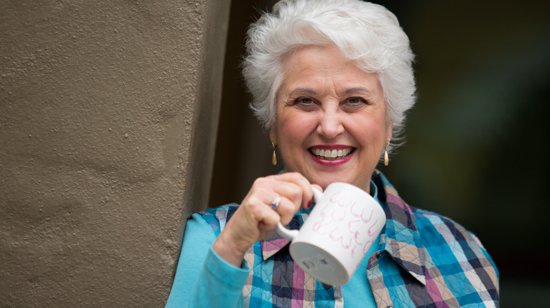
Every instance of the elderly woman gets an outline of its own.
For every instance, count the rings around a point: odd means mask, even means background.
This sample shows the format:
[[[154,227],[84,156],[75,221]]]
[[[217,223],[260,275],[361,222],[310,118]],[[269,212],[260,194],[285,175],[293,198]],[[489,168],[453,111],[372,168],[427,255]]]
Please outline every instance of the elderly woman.
[[[265,14],[249,29],[244,72],[248,87],[253,96],[253,109],[269,131],[271,141],[280,154],[285,166],[279,174],[257,179],[240,205],[228,205],[194,214],[187,224],[178,268],[167,307],[462,307],[498,307],[498,272],[491,259],[476,237],[461,226],[446,217],[408,206],[385,177],[375,169],[380,160],[388,164],[388,154],[395,146],[404,123],[404,113],[414,105],[415,84],[411,65],[413,58],[408,39],[394,15],[381,6],[357,0],[291,0],[278,2],[272,14]],[[340,287],[326,285],[310,276],[294,263],[289,253],[287,240],[280,238],[275,231],[279,222],[298,230],[312,207],[312,187],[323,190],[333,181],[353,184],[373,196],[385,210],[388,221],[348,284]]]

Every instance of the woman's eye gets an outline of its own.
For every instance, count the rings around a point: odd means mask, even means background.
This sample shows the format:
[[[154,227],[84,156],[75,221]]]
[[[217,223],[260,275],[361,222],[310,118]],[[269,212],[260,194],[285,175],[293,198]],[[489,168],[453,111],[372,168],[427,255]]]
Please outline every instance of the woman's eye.
[[[299,97],[301,98],[297,98],[294,102],[296,104],[304,106],[309,106],[315,104],[315,102],[312,98],[308,97]]]
[[[346,100],[346,103],[353,105],[367,104],[365,103],[367,103],[365,99],[358,97],[351,97]]]

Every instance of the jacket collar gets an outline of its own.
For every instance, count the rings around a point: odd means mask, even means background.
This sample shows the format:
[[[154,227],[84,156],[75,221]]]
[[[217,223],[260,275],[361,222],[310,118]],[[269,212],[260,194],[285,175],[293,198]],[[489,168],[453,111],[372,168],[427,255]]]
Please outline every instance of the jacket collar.
[[[276,231],[273,235],[266,239],[261,241],[261,245],[262,255],[264,261],[274,255],[280,250],[290,243],[289,239],[282,238]],[[303,223],[308,216],[311,210],[306,210],[302,207],[299,212],[294,216],[290,223],[286,226],[288,229],[295,230],[300,229]]]
[[[380,242],[379,251],[387,251],[397,263],[401,266],[420,282],[426,284],[425,271],[425,250],[422,244],[412,209],[400,198],[397,192],[382,173],[376,170],[373,175],[373,179],[377,185],[383,186],[385,193],[380,193],[380,188],[378,195],[380,202],[385,202],[386,224],[382,231]],[[276,232],[272,236],[260,242],[263,260],[270,258],[287,245],[290,241],[281,237]],[[290,229],[299,229],[309,214],[309,210],[301,209],[293,218],[291,222],[287,227]]]

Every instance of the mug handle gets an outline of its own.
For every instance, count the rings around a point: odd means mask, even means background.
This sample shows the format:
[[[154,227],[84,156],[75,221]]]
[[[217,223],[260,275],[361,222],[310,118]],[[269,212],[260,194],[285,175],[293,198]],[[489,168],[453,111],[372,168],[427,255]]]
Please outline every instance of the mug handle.
[[[290,230],[286,228],[279,222],[277,226],[277,233],[282,237],[291,241],[292,241],[298,236],[299,232],[298,230]],[[313,191],[313,201],[317,204],[321,202],[323,198],[323,193],[318,190],[317,189],[312,187]]]

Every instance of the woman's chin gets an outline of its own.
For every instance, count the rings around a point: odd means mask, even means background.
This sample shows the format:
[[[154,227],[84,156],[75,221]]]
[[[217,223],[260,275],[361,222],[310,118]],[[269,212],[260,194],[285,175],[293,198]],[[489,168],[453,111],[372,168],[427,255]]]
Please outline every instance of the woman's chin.
[[[313,184],[317,184],[321,186],[324,189],[331,184],[336,182],[349,183],[353,184],[347,177],[329,176],[324,175],[326,176],[314,176],[311,182]]]

